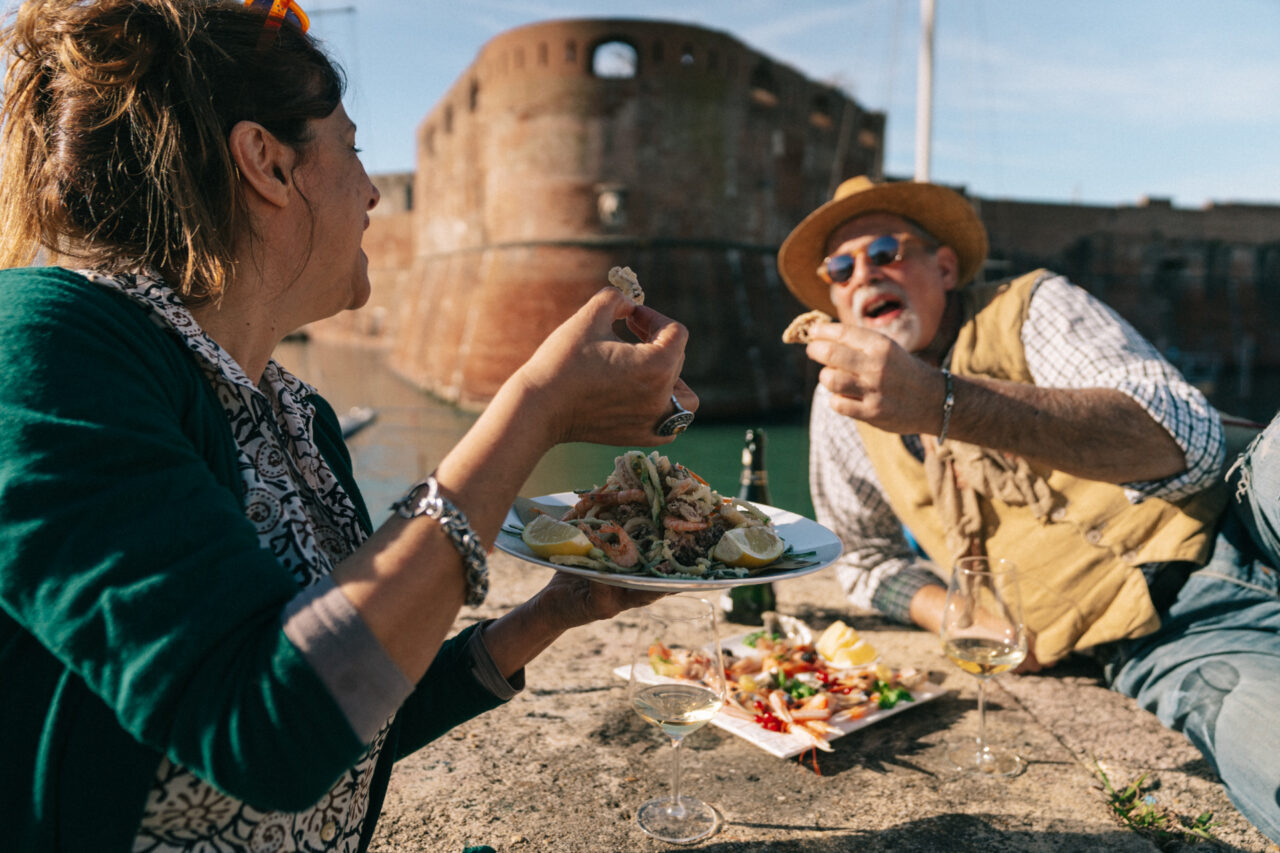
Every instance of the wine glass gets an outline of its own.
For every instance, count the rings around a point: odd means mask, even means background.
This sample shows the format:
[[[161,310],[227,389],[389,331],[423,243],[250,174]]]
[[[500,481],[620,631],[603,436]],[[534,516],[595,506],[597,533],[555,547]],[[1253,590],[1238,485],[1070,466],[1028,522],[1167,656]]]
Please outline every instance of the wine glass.
[[[985,688],[988,679],[1021,663],[1027,654],[1027,642],[1022,619],[1016,567],[1011,561],[982,556],[962,558],[956,562],[949,582],[940,629],[944,652],[952,662],[978,678],[978,703],[979,733],[977,738],[953,745],[947,752],[948,758],[962,770],[989,775],[1009,776],[1017,774],[1024,766],[1023,759],[1011,750],[988,744],[985,730]]]
[[[709,836],[719,828],[720,815],[712,806],[680,792],[680,748],[684,737],[706,724],[721,708],[726,698],[726,685],[716,627],[715,612],[710,603],[694,597],[668,596],[640,610],[641,623],[633,649],[627,698],[639,716],[660,728],[671,740],[673,748],[671,794],[645,802],[636,813],[639,827],[651,836],[670,842],[687,843]]]

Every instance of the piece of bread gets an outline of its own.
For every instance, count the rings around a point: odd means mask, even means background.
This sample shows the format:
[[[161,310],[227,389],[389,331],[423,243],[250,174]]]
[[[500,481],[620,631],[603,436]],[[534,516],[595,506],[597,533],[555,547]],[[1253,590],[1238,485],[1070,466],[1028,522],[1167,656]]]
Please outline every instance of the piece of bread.
[[[635,274],[630,267],[619,267],[615,266],[609,270],[608,277],[609,283],[638,304],[644,304],[644,293]]]
[[[806,344],[812,339],[810,333],[812,326],[818,323],[833,322],[833,317],[819,310],[813,310],[795,317],[781,335],[784,343],[797,343]]]

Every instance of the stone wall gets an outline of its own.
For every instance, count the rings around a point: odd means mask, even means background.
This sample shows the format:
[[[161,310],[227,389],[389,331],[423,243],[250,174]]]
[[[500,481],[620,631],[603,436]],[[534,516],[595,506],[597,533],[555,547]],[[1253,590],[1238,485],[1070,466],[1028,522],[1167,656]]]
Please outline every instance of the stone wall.
[[[1213,204],[1200,209],[1180,209],[1158,200],[1131,206],[1107,207],[978,199],[977,203],[991,238],[991,259],[986,272],[991,278],[1044,266],[1064,274],[1117,310],[1198,384],[1219,408],[1263,421],[1280,409],[1280,317],[1280,205]]]

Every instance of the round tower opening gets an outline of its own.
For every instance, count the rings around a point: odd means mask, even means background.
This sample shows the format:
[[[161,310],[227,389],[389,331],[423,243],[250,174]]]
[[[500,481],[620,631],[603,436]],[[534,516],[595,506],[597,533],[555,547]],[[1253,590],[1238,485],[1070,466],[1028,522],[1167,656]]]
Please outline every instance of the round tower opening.
[[[591,71],[597,77],[611,79],[630,79],[637,76],[639,69],[639,55],[636,47],[629,42],[619,38],[612,38],[596,45],[591,56]]]

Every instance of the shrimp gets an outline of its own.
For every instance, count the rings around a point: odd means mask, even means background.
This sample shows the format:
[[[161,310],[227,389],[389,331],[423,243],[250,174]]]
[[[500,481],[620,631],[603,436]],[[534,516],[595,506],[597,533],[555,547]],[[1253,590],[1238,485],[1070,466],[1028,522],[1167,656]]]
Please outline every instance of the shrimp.
[[[787,696],[785,692],[779,689],[774,689],[768,695],[767,699],[771,710],[778,718],[788,725],[793,722],[793,717],[787,705]]]
[[[792,710],[792,716],[794,720],[806,722],[827,720],[831,718],[832,714],[826,694],[817,694],[805,700],[800,707]]]
[[[826,752],[834,752],[833,748],[825,737],[830,733],[838,733],[839,730],[815,721],[804,723],[798,723],[788,726],[787,731],[801,735],[814,747]]]
[[[626,568],[634,566],[639,560],[639,551],[634,541],[617,522],[609,521],[594,529],[588,523],[578,525],[595,547],[599,548],[608,558],[619,566]]]
[[[669,530],[676,532],[687,532],[703,530],[709,526],[708,522],[704,520],[693,521],[668,515],[663,517],[663,525]]]
[[[592,508],[614,506],[626,503],[645,503],[647,499],[643,489],[635,489],[609,490],[595,490],[581,494],[578,502],[560,520],[569,520],[584,517]]]

